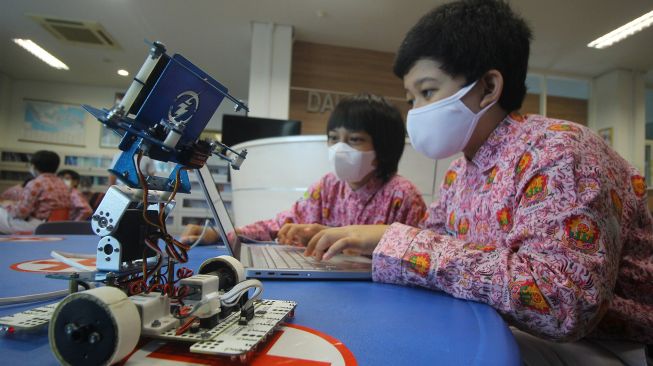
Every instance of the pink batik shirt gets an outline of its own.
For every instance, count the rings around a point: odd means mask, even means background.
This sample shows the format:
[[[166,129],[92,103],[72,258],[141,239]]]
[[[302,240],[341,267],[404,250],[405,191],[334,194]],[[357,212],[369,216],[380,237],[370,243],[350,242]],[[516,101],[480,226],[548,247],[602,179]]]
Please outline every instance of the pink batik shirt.
[[[71,208],[69,189],[62,180],[51,173],[42,173],[35,178],[29,181],[21,192],[18,201],[8,206],[7,211],[11,216],[26,220],[31,217],[42,220],[47,220],[52,210],[62,208]]]
[[[653,223],[646,204],[646,185],[643,177],[592,131],[580,125],[535,115],[524,117],[514,114],[506,118],[492,133],[471,161],[461,158],[452,163],[441,187],[441,198],[429,208],[428,217],[418,228],[393,223],[383,236],[373,255],[373,277],[375,281],[420,286],[444,291],[456,297],[486,303],[498,310],[509,323],[532,334],[558,340],[574,340],[586,336],[637,341],[647,343],[653,342]]]
[[[78,221],[82,221],[88,219],[93,212],[86,198],[75,188],[70,188],[70,201],[71,205],[70,216],[70,220]]]
[[[307,224],[315,223],[332,227],[359,224],[389,224],[395,222],[400,222],[409,225],[416,225],[425,216],[426,206],[418,189],[414,184],[405,178],[395,174],[388,182],[384,183],[381,179],[374,177],[365,186],[353,191],[346,182],[340,180],[332,173],[328,173],[306,191],[303,198],[294,203],[290,210],[279,213],[274,219],[259,221],[238,229],[239,234],[256,240],[273,240],[276,236],[279,229],[286,223],[294,223]]]
[[[0,194],[0,199],[4,200],[15,201],[19,200],[23,190],[23,186],[19,184],[10,187]]]

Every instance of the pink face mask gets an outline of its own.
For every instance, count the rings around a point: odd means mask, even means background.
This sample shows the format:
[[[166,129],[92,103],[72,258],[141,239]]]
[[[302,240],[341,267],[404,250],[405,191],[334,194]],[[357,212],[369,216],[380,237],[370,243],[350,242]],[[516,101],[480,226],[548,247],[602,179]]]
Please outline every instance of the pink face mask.
[[[351,183],[359,182],[366,176],[375,169],[373,162],[376,157],[375,151],[360,151],[355,149],[343,142],[339,142],[330,147],[328,152],[331,165],[334,172],[339,179]]]
[[[461,100],[474,86],[476,82],[461,89],[451,96],[419,108],[411,109],[407,116],[407,130],[411,143],[416,150],[424,155],[433,159],[440,159],[448,157],[462,151],[467,144],[479,120],[494,103],[492,103],[476,114],[467,107]]]

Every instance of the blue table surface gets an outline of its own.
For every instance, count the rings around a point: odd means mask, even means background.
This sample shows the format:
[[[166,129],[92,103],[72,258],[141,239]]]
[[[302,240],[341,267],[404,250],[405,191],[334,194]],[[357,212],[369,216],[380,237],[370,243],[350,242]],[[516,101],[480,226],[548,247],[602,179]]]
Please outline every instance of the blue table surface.
[[[441,292],[365,281],[333,281],[265,280],[263,298],[290,300],[298,302],[293,323],[315,329],[342,341],[354,355],[360,365],[516,365],[520,363],[519,350],[509,328],[495,310],[484,304],[456,299]],[[10,266],[15,263],[29,260],[50,258],[50,250],[93,254],[99,238],[95,236],[66,236],[63,241],[39,242],[0,242],[0,273],[2,277],[2,296],[17,296],[68,288],[66,281],[45,278],[43,274],[13,271]],[[4,364],[57,365],[56,361],[50,350],[46,334],[20,338],[0,338],[0,350]],[[196,247],[190,253],[188,267],[195,270],[204,259],[224,253],[215,247]],[[7,315],[45,304],[45,303],[16,306],[0,306],[0,316]]]

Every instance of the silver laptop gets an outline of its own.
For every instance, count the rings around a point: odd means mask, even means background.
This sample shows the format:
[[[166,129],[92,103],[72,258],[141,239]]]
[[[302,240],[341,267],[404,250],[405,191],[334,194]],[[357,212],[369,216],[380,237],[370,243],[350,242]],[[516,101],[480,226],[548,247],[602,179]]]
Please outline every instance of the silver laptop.
[[[198,180],[207,198],[210,202],[209,207],[214,218],[215,224],[229,254],[241,261],[245,268],[247,277],[258,278],[282,278],[321,279],[371,279],[372,262],[370,258],[362,256],[336,255],[331,260],[319,262],[313,259],[303,256],[304,248],[277,244],[273,242],[265,242],[245,243],[235,232],[235,228],[223,201],[216,187],[212,176],[207,166],[197,170]]]

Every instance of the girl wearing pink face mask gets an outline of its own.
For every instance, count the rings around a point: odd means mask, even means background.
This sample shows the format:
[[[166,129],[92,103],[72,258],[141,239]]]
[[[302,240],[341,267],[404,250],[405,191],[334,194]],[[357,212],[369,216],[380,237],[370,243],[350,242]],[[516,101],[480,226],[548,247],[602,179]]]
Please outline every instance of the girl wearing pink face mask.
[[[415,226],[425,215],[426,207],[418,188],[408,180],[396,174],[399,161],[404,149],[406,132],[400,112],[381,97],[366,94],[344,97],[336,106],[327,123],[328,155],[332,171],[310,186],[303,198],[294,203],[289,210],[277,214],[275,218],[256,222],[237,229],[239,234],[255,240],[278,240],[281,244],[304,245],[317,233],[325,228],[359,224],[387,224],[398,222]],[[202,231],[200,226],[188,226],[182,236],[183,241],[194,242]],[[210,231],[204,235],[203,242],[217,241],[217,233]]]

